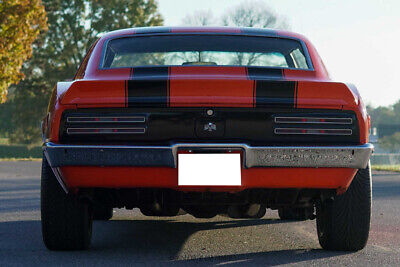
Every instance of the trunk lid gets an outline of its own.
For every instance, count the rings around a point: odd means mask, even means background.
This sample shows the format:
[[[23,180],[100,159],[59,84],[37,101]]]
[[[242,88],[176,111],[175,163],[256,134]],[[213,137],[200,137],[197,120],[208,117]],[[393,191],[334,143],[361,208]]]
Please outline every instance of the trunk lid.
[[[95,80],[78,80],[58,87],[66,89],[61,90],[61,104],[73,104],[79,107],[211,107],[270,107],[293,108],[326,108],[333,109],[354,108],[357,104],[357,98],[349,88],[343,83],[319,80],[314,77],[313,71],[298,71],[278,69],[229,67],[159,67],[155,68],[146,68],[130,69],[129,73]]]

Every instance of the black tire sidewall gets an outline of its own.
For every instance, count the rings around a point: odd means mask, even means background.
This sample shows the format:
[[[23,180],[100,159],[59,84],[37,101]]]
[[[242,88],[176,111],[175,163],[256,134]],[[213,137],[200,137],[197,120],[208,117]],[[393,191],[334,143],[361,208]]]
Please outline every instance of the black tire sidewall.
[[[317,205],[317,231],[320,244],[324,249],[331,250],[356,251],[364,248],[367,242],[370,228],[372,203],[372,180],[370,167],[368,164],[367,168],[358,170],[358,171],[349,187],[345,193],[334,198],[326,200]]]
[[[93,212],[91,206],[87,203],[80,202],[74,195],[65,193],[54,174],[45,157],[43,157],[42,165],[41,186],[41,219],[43,240],[47,248],[51,250],[80,250],[87,249],[90,245],[92,233],[92,216]]]

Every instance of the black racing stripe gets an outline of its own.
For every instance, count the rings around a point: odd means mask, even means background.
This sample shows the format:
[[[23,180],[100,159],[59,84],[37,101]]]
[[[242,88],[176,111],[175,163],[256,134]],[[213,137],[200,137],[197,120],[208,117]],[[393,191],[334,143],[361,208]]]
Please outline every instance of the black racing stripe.
[[[168,80],[162,81],[146,81],[128,80],[128,107],[166,107],[168,102],[167,89]]]
[[[133,68],[133,70],[132,74],[130,78],[132,80],[167,80],[169,72],[168,67],[142,67],[140,68]]]
[[[276,81],[260,80],[255,81],[256,85],[255,92],[256,90],[255,105],[257,107],[274,107],[293,108],[295,104],[295,95],[296,81]]]
[[[127,90],[128,94],[127,98],[128,100],[128,107],[168,107],[168,87],[169,79],[168,77],[169,71],[168,67],[157,67],[155,68],[137,68],[133,69],[133,74],[128,82]]]
[[[290,108],[295,107],[296,89],[297,82],[293,81],[286,81],[284,75],[284,70],[280,68],[247,67],[246,72],[249,80],[254,80],[253,97],[253,106],[258,107],[281,107]]]
[[[253,67],[247,67],[247,74],[249,79],[252,80],[262,80],[267,79],[265,80],[272,79],[283,79],[283,70],[280,68],[271,68]]]

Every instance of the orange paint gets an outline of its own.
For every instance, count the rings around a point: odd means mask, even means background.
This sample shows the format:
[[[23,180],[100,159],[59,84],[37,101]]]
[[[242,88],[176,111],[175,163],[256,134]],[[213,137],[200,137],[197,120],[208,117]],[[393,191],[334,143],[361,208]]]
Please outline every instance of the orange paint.
[[[258,168],[242,169],[242,186],[190,186],[178,187],[178,168],[158,167],[93,167],[69,166],[60,168],[66,184],[70,188],[96,187],[109,188],[132,188],[147,187],[168,188],[185,191],[239,191],[251,188],[311,188],[330,189],[347,188],[351,182],[357,170],[345,168]]]
[[[297,108],[314,108],[337,109],[354,109],[357,105],[354,96],[344,83],[329,82],[301,81],[299,80],[297,90]]]
[[[169,90],[170,96],[170,107],[191,107],[206,106],[229,107],[253,107],[253,86],[254,82],[247,79],[245,68],[239,67],[171,67],[170,72],[170,86]]]
[[[100,81],[85,80],[81,81],[74,82],[65,94],[61,100],[61,104],[74,104],[78,106],[83,105],[93,105],[100,106],[104,105],[116,107],[125,107],[126,98],[125,93],[125,80],[106,80]]]

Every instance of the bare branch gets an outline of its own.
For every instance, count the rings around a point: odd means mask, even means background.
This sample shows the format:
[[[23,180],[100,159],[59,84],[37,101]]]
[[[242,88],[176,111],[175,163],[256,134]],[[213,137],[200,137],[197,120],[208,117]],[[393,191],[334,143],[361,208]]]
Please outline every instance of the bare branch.
[[[240,4],[229,11],[223,16],[222,23],[225,26],[252,27],[263,28],[289,29],[289,26],[285,19],[280,17],[261,1],[245,1]]]
[[[186,15],[182,21],[182,25],[185,26],[206,26],[215,25],[217,24],[211,11],[212,10],[201,10],[192,14]]]

